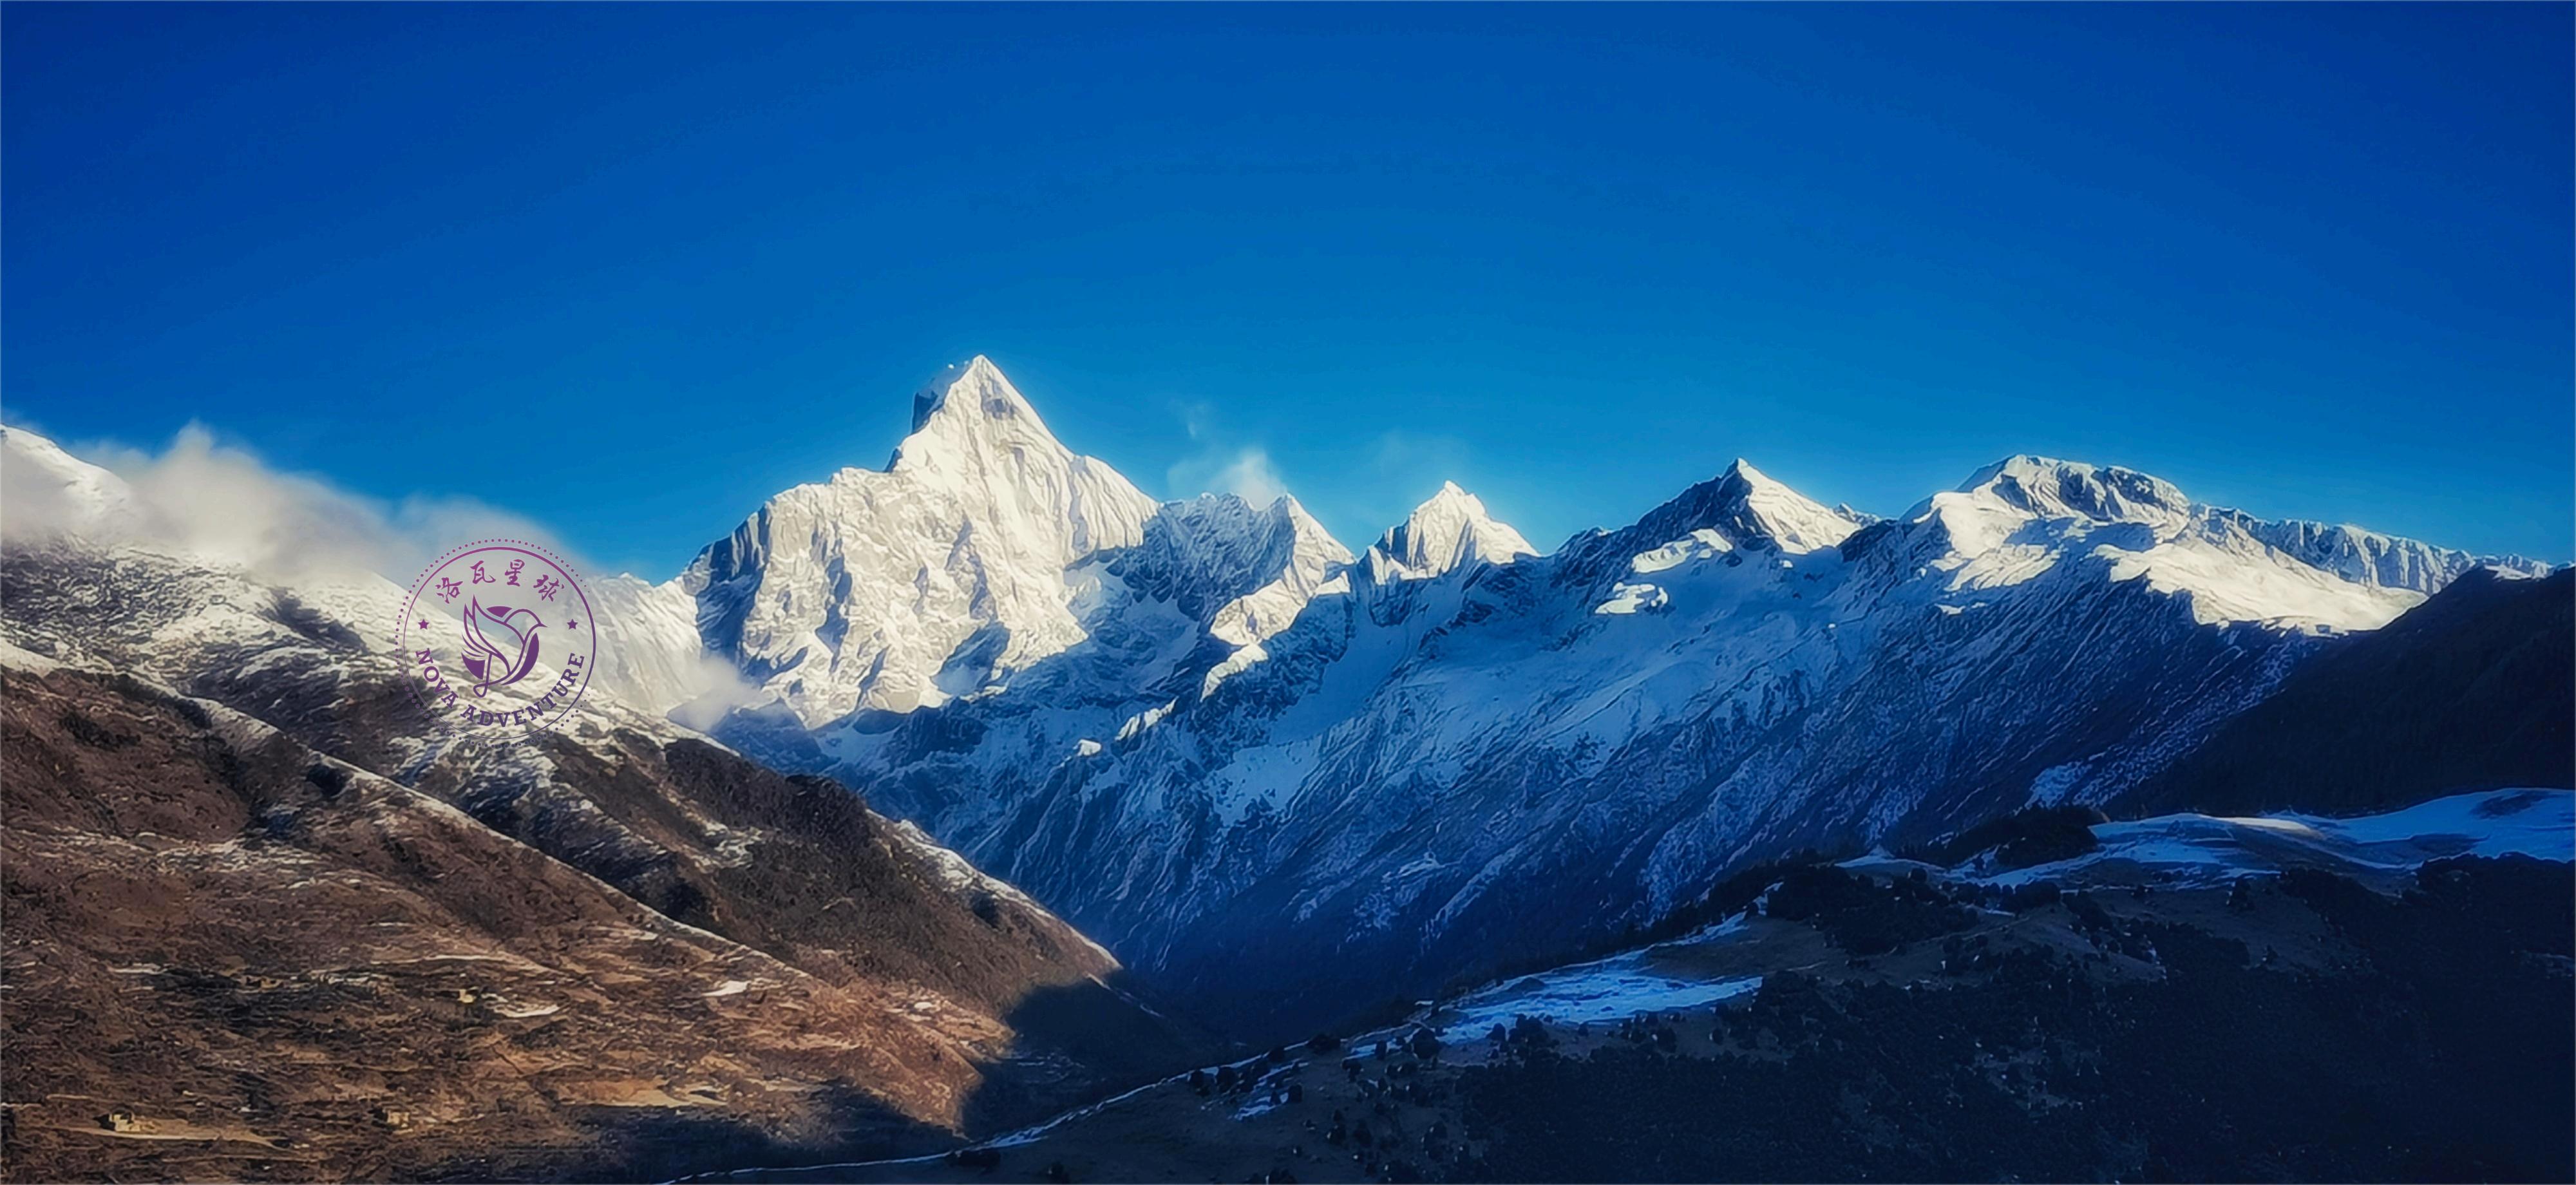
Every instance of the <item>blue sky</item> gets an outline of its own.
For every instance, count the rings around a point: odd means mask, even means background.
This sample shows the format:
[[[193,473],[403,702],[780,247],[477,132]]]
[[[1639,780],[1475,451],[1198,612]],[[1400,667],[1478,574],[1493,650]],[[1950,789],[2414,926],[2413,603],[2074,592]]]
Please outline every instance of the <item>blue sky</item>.
[[[0,390],[6,416],[66,440],[158,445],[195,420],[275,463],[375,496],[466,495],[542,520],[599,562],[664,576],[780,487],[884,459],[906,425],[909,391],[945,362],[991,354],[1066,440],[1161,494],[1185,494],[1256,455],[1353,546],[1453,477],[1546,547],[1581,527],[1623,523],[1740,454],[1818,499],[1892,513],[2012,451],[2121,463],[2169,478],[2200,499],[2562,561],[2573,558],[2571,13],[2558,6],[1299,7],[19,6],[0,9]]]

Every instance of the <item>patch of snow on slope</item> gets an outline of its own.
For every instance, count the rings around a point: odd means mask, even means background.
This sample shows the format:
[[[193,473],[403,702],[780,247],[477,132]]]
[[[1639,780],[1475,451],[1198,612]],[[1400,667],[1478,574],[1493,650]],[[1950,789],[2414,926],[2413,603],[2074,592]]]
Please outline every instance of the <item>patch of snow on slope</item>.
[[[1253,664],[1264,661],[1270,656],[1259,644],[1246,644],[1210,669],[1202,680],[1201,695],[1203,699],[1213,694],[1225,680],[1250,668]]]
[[[2519,854],[2560,862],[2576,862],[2576,791],[2513,789],[2451,796],[2384,814],[2342,819],[2296,814],[2243,818],[2186,813],[2094,826],[2100,849],[2077,857],[1984,878],[2005,886],[2039,882],[2112,860],[2131,862],[2182,884],[2221,883],[2247,873],[2272,872],[2294,863],[2320,863],[2373,871],[2401,871],[2444,857]]]
[[[2558,862],[2576,862],[2576,794],[2565,790],[2511,789],[2443,798],[2388,813],[2341,820],[2292,815],[2287,820],[2349,843],[2375,849],[2385,844],[2429,852],[2465,841],[2466,848],[2456,851],[2441,851],[2439,855],[2495,856],[2521,854]]]
[[[1670,947],[1717,941],[1743,928],[1741,917],[1688,937],[1591,962],[1559,968],[1502,982],[1467,995],[1433,1015],[1443,1042],[1461,1044],[1483,1039],[1497,1023],[1508,1028],[1518,1015],[1531,1015],[1564,1024],[1617,1022],[1643,1012],[1665,1012],[1702,1008],[1759,987],[1761,976],[1707,978],[1685,975],[1660,962],[1656,953]]]

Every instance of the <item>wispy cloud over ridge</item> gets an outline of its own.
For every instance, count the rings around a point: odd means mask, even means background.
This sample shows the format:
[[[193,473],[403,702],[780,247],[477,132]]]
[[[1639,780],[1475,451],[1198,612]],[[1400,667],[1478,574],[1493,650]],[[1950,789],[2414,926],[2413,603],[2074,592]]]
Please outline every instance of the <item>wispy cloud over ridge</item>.
[[[470,498],[414,494],[391,502],[344,489],[325,479],[276,469],[257,454],[193,420],[158,452],[105,441],[64,450],[22,426],[9,426],[8,462],[0,472],[0,533],[15,543],[69,530],[99,541],[141,543],[281,578],[324,573],[372,572],[401,583],[433,557],[461,543],[492,537],[516,538],[564,551],[553,533],[530,519]]]

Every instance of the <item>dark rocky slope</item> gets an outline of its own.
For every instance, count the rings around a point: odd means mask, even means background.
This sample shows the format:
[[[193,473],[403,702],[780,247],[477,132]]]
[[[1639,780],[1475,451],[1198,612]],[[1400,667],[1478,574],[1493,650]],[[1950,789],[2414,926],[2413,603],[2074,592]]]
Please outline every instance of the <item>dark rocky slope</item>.
[[[2576,788],[2576,583],[2576,568],[2534,580],[2478,568],[2381,630],[2347,638],[2294,671],[2274,694],[2226,722],[2205,744],[2115,801],[2116,809],[2140,815],[2188,810],[2240,815],[2284,808],[2331,814],[2387,809],[2461,791],[2516,786]]]
[[[445,739],[409,698],[346,591],[305,600],[234,572],[147,553],[15,547],[0,572],[7,660],[11,1064],[59,1063],[58,1074],[7,1073],[12,1176],[628,1176],[926,1148],[1047,1115],[1196,1056],[1205,1039],[1135,1002],[1114,959],[1052,914],[829,781],[783,776],[603,699],[563,733],[484,744]],[[219,1103],[255,1141],[90,1136],[107,1109],[130,1106],[152,1131],[194,1131]],[[408,1040],[400,1076],[359,1068]],[[368,1118],[377,1106],[410,1113],[399,1130]]]
[[[412,791],[333,760],[228,711],[96,674],[8,670],[0,700],[5,729],[8,1176],[20,1180],[639,1177],[807,1146],[837,1150],[911,1148],[941,1138],[980,1084],[979,1060],[1009,1034],[993,1016],[948,1003],[896,981],[822,977],[652,911],[613,888]]]

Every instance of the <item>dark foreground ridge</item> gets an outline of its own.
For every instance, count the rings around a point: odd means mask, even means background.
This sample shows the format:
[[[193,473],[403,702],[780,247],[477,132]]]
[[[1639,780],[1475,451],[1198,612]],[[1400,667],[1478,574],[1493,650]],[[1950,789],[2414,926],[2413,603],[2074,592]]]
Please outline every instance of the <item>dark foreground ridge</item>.
[[[2570,1127],[2572,877],[2569,864],[2520,856],[2446,858],[2373,886],[2307,866],[2196,887],[2157,886],[2129,865],[2107,861],[2065,881],[1999,884],[1906,861],[1774,868],[1750,911],[1690,938],[1472,993],[1347,1042],[1328,1036],[1144,1091],[1021,1140],[940,1161],[759,1174],[763,1180],[1678,1181],[1855,1180],[2568,1180],[2576,1162]],[[1599,1003],[1643,986],[1641,1001],[1676,999],[1694,983],[1723,998],[1599,1016]]]
[[[2576,1168],[2569,1127],[2568,867],[2514,857],[2435,863],[2404,898],[2392,901],[2330,874],[2297,872],[2250,889],[2238,909],[2326,927],[2336,948],[2323,967],[2285,966],[2275,940],[2167,920],[2134,901],[2076,898],[2056,907],[2097,949],[2082,952],[1979,935],[1942,944],[1947,983],[1925,988],[1780,971],[1742,1004],[1651,1031],[1713,1048],[1709,1057],[1676,1056],[1657,1041],[1619,1043],[1569,1055],[1534,1042],[1459,1075],[1463,1133],[1483,1148],[1448,1172],[1461,1180],[2566,1180]],[[2110,954],[2151,960],[2163,974],[2140,980],[2100,973]]]

